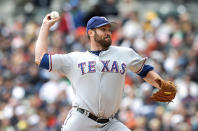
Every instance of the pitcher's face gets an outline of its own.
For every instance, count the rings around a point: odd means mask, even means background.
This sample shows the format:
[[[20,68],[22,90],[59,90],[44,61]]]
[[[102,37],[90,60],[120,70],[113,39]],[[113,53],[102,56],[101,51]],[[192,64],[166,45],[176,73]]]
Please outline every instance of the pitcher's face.
[[[104,26],[97,28],[93,31],[95,32],[94,35],[94,40],[98,43],[104,48],[107,48],[111,45],[112,41],[112,34],[110,25],[104,25]]]

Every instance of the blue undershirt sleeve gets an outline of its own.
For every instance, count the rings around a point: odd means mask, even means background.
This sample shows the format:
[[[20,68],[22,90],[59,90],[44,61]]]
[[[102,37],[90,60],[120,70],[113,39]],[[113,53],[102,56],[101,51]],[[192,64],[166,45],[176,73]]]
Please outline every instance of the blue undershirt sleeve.
[[[49,70],[49,56],[46,52],[46,54],[44,54],[39,66],[39,67]]]
[[[137,74],[142,78],[144,78],[146,76],[148,72],[154,69],[152,66],[148,65],[145,64],[143,68],[140,73]]]

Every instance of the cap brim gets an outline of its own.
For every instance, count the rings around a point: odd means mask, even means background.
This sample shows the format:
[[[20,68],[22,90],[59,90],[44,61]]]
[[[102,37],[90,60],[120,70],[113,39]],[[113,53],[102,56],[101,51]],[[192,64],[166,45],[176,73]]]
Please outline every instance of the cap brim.
[[[109,22],[107,23],[103,23],[97,26],[96,28],[98,28],[106,25],[110,25],[111,26],[111,30],[114,31],[116,28],[118,24],[115,22]]]

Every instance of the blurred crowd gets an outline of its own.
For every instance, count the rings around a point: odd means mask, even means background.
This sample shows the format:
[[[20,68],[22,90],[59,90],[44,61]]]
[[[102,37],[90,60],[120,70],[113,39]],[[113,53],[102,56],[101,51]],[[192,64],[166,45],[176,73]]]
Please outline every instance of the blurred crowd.
[[[156,89],[142,80],[139,76],[129,71],[126,76],[125,89],[120,111],[115,116],[133,131],[198,131],[198,39],[197,22],[192,20],[191,13],[182,8],[179,12],[164,15],[156,11],[148,11],[140,14],[134,0],[109,0],[95,1],[94,5],[85,8],[81,8],[81,4],[79,0],[69,0],[63,2],[62,7],[58,10],[61,14],[61,21],[52,27],[49,36],[49,53],[68,53],[74,51],[85,51],[89,49],[89,41],[86,35],[86,21],[93,16],[105,16],[111,20],[116,22],[117,26],[113,30],[112,40],[114,45],[132,48],[140,54],[149,58],[148,64],[154,66],[154,70],[160,74],[164,79],[174,81],[177,86],[177,94],[173,102],[167,103],[158,103],[150,101],[150,96]],[[42,21],[42,19],[32,19],[38,11],[33,11],[31,7],[43,9],[43,5],[37,0],[27,6],[27,12],[23,14],[23,20],[17,19],[12,25],[8,25],[6,21],[0,20],[0,117],[0,131],[59,131],[71,107],[71,102],[74,96],[71,87],[70,81],[62,75],[39,68],[34,62],[34,47]],[[51,0],[47,0],[46,8],[50,8]]]

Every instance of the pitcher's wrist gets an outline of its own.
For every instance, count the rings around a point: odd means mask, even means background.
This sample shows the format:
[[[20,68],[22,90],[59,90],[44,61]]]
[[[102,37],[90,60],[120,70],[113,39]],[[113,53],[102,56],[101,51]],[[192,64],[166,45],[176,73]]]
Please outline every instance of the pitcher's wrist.
[[[43,21],[41,28],[45,28],[49,30],[50,26],[48,23],[44,22]]]

